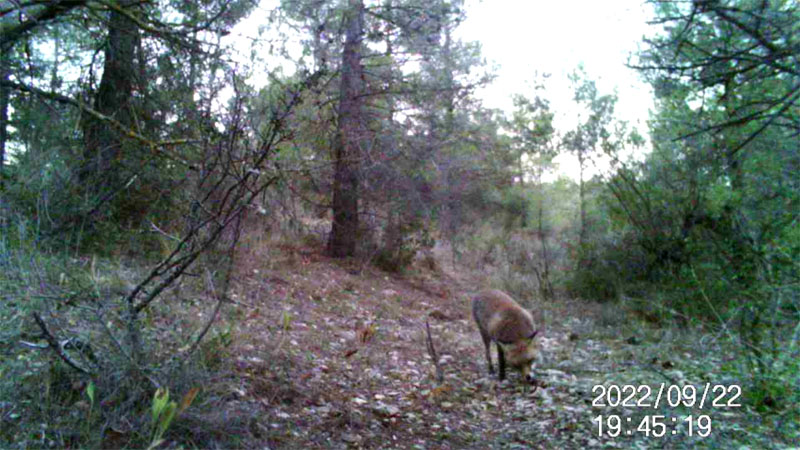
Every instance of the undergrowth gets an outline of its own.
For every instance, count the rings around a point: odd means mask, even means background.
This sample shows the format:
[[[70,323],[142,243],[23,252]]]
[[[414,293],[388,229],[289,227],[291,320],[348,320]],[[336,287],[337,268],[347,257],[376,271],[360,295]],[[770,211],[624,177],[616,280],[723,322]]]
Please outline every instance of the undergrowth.
[[[144,448],[170,439],[192,443],[194,434],[206,438],[216,430],[225,437],[226,421],[202,419],[202,410],[217,410],[223,398],[202,389],[212,377],[223,375],[227,351],[232,339],[230,330],[212,328],[193,352],[192,346],[213,310],[201,283],[178,283],[135,322],[141,343],[141,355],[132,355],[128,341],[125,296],[146,271],[147,261],[130,259],[125,263],[118,257],[111,259],[45,248],[25,222],[10,223],[0,239],[0,363],[0,408],[3,425],[0,429],[0,448],[112,448],[129,447]],[[191,416],[192,430],[183,424],[177,427],[179,434],[173,434],[181,414]],[[173,399],[164,401],[168,391]]]

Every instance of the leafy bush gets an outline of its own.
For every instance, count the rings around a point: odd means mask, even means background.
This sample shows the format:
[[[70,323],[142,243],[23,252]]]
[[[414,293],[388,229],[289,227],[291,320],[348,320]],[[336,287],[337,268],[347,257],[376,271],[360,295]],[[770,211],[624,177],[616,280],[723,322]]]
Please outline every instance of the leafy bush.
[[[616,281],[613,276],[609,276],[609,272],[592,268],[584,268],[576,270],[572,277],[568,281],[566,286],[568,294],[573,297],[597,301],[608,301],[617,299],[620,293]]]
[[[426,224],[423,220],[417,219],[393,226],[387,231],[386,244],[377,251],[374,260],[375,266],[387,272],[400,272],[410,266],[418,252],[424,249],[429,249],[433,247],[434,241]]]

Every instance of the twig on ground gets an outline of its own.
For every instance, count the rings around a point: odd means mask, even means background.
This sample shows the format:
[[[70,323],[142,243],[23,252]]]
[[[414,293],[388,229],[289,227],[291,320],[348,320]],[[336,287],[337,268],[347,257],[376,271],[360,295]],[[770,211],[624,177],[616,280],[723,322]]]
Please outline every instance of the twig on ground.
[[[425,326],[426,324],[426,330],[427,338],[426,342],[428,353],[436,369],[436,373],[437,381],[440,385],[444,381],[444,377],[443,370],[439,361],[436,350],[434,346],[429,325],[429,322],[426,318]]]

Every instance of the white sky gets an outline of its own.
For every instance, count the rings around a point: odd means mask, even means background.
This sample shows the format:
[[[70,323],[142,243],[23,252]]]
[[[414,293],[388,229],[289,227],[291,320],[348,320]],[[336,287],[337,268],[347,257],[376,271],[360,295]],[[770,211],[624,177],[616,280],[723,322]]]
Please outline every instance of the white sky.
[[[625,67],[629,55],[637,49],[644,35],[653,33],[646,23],[651,12],[641,0],[467,0],[467,19],[456,32],[456,36],[465,41],[477,41],[481,43],[483,55],[490,67],[494,67],[497,77],[493,83],[476,93],[486,106],[512,111],[512,94],[534,95],[532,84],[535,73],[550,73],[544,94],[551,102],[551,107],[556,113],[556,127],[563,133],[574,126],[578,112],[574,105],[568,76],[582,63],[588,76],[596,81],[600,95],[611,93],[616,89],[619,98],[616,109],[618,118],[628,121],[644,133],[649,110],[652,106],[651,89],[639,79],[636,72]],[[230,39],[236,42],[237,53],[250,63],[250,42],[242,36],[255,37],[259,25],[264,25],[266,11],[278,5],[277,0],[262,0],[260,8],[234,29]],[[576,178],[576,162],[566,155],[557,160],[563,173]],[[268,59],[259,54],[257,59]]]
[[[467,0],[467,19],[458,30],[457,35],[463,40],[479,41],[482,45],[482,53],[489,64],[495,65],[497,77],[494,83],[477,93],[486,106],[512,111],[512,94],[535,95],[531,84],[536,72],[552,74],[545,84],[546,90],[542,95],[551,100],[551,107],[556,113],[556,127],[563,133],[575,125],[578,111],[574,106],[568,75],[582,63],[589,77],[595,80],[600,94],[612,93],[616,89],[619,98],[616,109],[618,118],[628,121],[644,134],[649,110],[653,106],[651,89],[639,79],[638,74],[625,66],[629,56],[641,44],[643,35],[654,33],[646,23],[651,12],[640,0],[566,0],[562,1],[528,0]],[[556,159],[563,173],[577,179],[577,160],[565,155]]]
[[[527,84],[537,71],[552,74],[548,84],[548,93],[556,111],[572,103],[568,75],[582,62],[588,75],[597,81],[600,93],[610,93],[616,88],[620,97],[618,107],[627,120],[646,119],[648,108],[652,105],[648,87],[639,80],[635,72],[625,67],[629,55],[636,50],[643,36],[649,33],[645,8],[640,0],[577,0],[555,1],[531,0],[467,0],[467,19],[456,32],[462,40],[479,41],[482,45],[482,53],[489,63],[496,63],[498,79],[480,94],[487,106],[511,110],[511,94],[532,92]]]

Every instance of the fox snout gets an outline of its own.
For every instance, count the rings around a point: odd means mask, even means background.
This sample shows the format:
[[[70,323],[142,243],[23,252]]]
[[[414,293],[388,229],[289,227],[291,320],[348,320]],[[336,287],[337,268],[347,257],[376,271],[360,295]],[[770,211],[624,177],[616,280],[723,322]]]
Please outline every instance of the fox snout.
[[[526,383],[531,384],[535,383],[535,379],[532,373],[531,368],[531,361],[527,361],[524,365],[520,366],[520,370],[523,377]]]
[[[527,373],[525,376],[525,381],[530,384],[533,384],[535,381],[535,379],[531,373]]]

